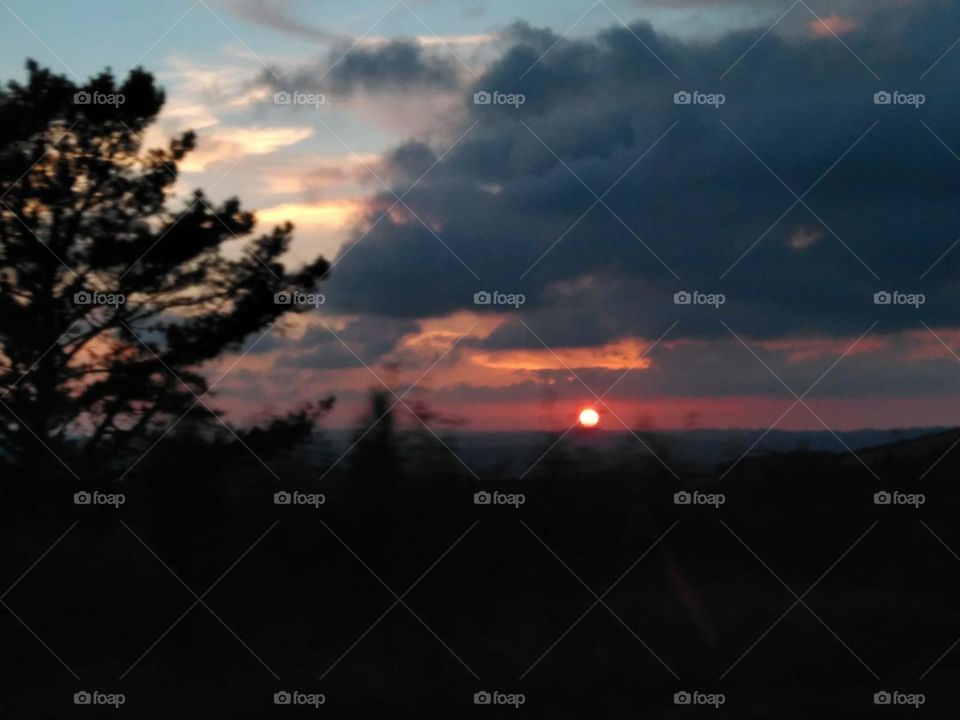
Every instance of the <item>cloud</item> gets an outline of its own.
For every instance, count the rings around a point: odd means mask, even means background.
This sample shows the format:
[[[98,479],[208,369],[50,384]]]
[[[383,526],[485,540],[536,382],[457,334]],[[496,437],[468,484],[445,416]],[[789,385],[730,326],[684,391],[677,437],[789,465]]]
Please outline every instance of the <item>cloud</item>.
[[[182,172],[202,172],[215,163],[233,161],[240,157],[270,154],[282,148],[293,145],[313,135],[313,129],[306,127],[274,127],[270,128],[252,127],[218,127],[200,132],[196,150],[188,155],[181,164]]]
[[[584,41],[558,37],[554,32],[516,24],[506,32],[504,54],[460,94],[462,116],[450,116],[443,139],[411,140],[385,156],[386,178],[401,195],[429,169],[405,199],[424,223],[400,211],[379,219],[393,199],[385,193],[342,251],[329,284],[338,311],[412,318],[438,317],[471,307],[473,293],[482,289],[525,293],[524,317],[536,320],[549,346],[601,345],[628,337],[657,337],[676,320],[682,337],[715,338],[727,334],[720,320],[734,321],[743,335],[769,339],[809,335],[856,336],[880,318],[879,332],[898,332],[918,325],[916,308],[874,305],[878,290],[925,293],[924,320],[954,325],[955,289],[960,279],[960,253],[950,254],[923,275],[955,240],[960,221],[960,167],[930,130],[951,147],[960,149],[960,111],[943,90],[960,80],[957,58],[946,57],[922,84],[917,80],[960,35],[960,9],[915,3],[873,14],[843,38],[768,34],[756,47],[757,32],[732,32],[710,43],[677,41],[641,23],[610,29]],[[535,348],[536,342],[517,322],[507,322],[486,341],[489,348]],[[874,92],[884,89],[927,93],[924,107],[874,105]],[[681,290],[726,294],[723,308],[676,306],[673,295]],[[480,89],[525,95],[523,106],[473,104],[473,92]],[[674,104],[674,93],[682,90],[725,94],[723,106]]]
[[[447,54],[439,54],[423,44],[407,39],[395,39],[387,42],[355,46],[351,43],[335,46],[319,61],[291,70],[276,69],[263,75],[263,81],[278,90],[303,90],[307,88],[345,97],[360,92],[378,92],[399,93],[419,89],[432,89],[447,90],[457,87],[460,74],[459,65]]]
[[[511,350],[494,353],[478,353],[473,356],[473,361],[481,366],[494,369],[527,371],[595,369],[620,370],[644,369],[650,365],[650,360],[640,359],[647,343],[629,340],[615,343],[606,346],[590,348],[562,348],[519,350]]]
[[[271,225],[281,224],[286,221],[290,221],[299,227],[305,226],[337,229],[344,227],[359,213],[361,207],[358,202],[349,200],[334,200],[334,201],[310,203],[287,203],[257,210],[256,215],[259,222]]]
[[[261,170],[267,185],[267,191],[273,194],[294,195],[306,201],[315,202],[324,198],[331,192],[341,193],[351,189],[359,189],[365,185],[375,181],[373,173],[379,173],[381,158],[377,153],[364,153],[321,158],[311,157],[298,157],[279,163],[274,159]]]
[[[424,47],[441,46],[455,46],[459,45],[470,46],[482,45],[496,41],[498,39],[498,35],[494,33],[474,33],[470,34],[446,35],[430,35],[418,36],[416,39],[417,44]]]
[[[414,321],[396,322],[391,319],[367,317],[360,319],[347,320],[342,328],[329,330],[329,319],[325,324],[315,323],[310,324],[297,342],[290,346],[278,358],[278,366],[282,368],[307,368],[325,370],[351,368],[363,369],[364,365],[374,366],[391,353],[404,336],[416,332],[419,326]],[[374,380],[370,374],[368,380]]]
[[[821,240],[824,234],[823,230],[809,228],[801,226],[796,228],[790,235],[787,241],[791,248],[798,251],[804,251],[811,247],[816,243]]]
[[[642,7],[657,7],[661,6],[680,7],[736,9],[755,7],[764,8],[778,17],[790,8],[792,3],[786,2],[775,4],[771,7],[769,0],[624,0],[625,4]],[[829,13],[831,9],[837,12],[849,13],[888,10],[911,4],[918,4],[924,0],[806,0],[806,4],[815,12],[823,16]]]
[[[231,163],[241,158],[264,156],[307,139],[314,134],[314,128],[301,125],[261,125],[248,110],[251,105],[265,106],[269,98],[268,89],[262,85],[250,86],[251,60],[243,64],[233,62],[227,65],[201,65],[180,55],[168,59],[168,68],[159,74],[171,85],[171,99],[164,107],[158,124],[148,131],[146,138],[150,145],[164,145],[169,136],[189,130],[197,132],[197,146],[179,167],[186,173],[199,173],[218,163]]]
[[[180,132],[187,128],[197,131],[217,125],[220,121],[216,116],[212,114],[207,106],[199,103],[173,101],[166,104],[163,109],[163,118],[164,126]]]
[[[347,33],[334,31],[317,25],[310,20],[310,10],[324,4],[302,0],[216,0],[224,9],[247,22],[306,41],[328,45],[352,46],[355,42],[359,45],[372,45],[386,43],[391,39],[369,34],[356,38]],[[414,37],[414,41],[427,46],[436,44],[457,45],[475,45],[487,43],[496,36],[488,33],[478,33],[454,35],[436,35],[432,34]],[[479,6],[465,8],[460,14],[467,18],[479,18],[485,14],[485,9]],[[382,11],[375,11],[370,18],[376,18]],[[400,7],[395,10],[400,13],[406,12]],[[386,8],[388,16],[393,8]],[[420,4],[411,0],[410,5]]]
[[[342,112],[402,136],[429,137],[445,128],[451,117],[463,116],[461,92],[465,79],[471,72],[460,55],[454,56],[447,40],[473,47],[485,45],[486,36],[477,35],[438,39],[434,37],[393,39],[365,38],[357,43],[337,43],[319,59],[298,66],[284,67],[276,66],[261,73],[251,88],[252,96],[275,91],[322,94],[326,102],[317,109],[327,113],[318,120],[327,122],[331,113]],[[303,108],[294,105],[278,108],[299,117],[308,117]]]
[[[324,43],[344,41],[346,36],[342,33],[336,33],[313,25],[305,19],[305,4],[299,0],[232,0],[228,3],[221,1],[224,8],[246,21],[308,41]]]
[[[392,386],[412,382],[478,318],[482,323],[421,384],[433,405],[474,418],[471,428],[538,426],[537,408],[557,401],[561,421],[592,398],[567,365],[597,393],[605,392],[661,334],[667,337],[621,381],[610,401],[628,422],[649,415],[658,426],[677,426],[694,411],[709,425],[769,426],[794,399],[724,326],[726,322],[796,393],[802,393],[877,321],[872,331],[818,384],[807,400],[830,423],[839,426],[947,421],[960,384],[956,361],[921,324],[921,318],[956,349],[960,332],[953,310],[960,279],[960,247],[948,254],[960,227],[960,166],[935,136],[960,153],[960,112],[947,93],[960,76],[960,49],[946,55],[923,81],[918,80],[960,35],[960,12],[923,3],[834,3],[808,3],[844,40],[817,31],[802,5],[751,49],[771,21],[704,41],[681,41],[640,22],[576,40],[518,23],[499,34],[498,55],[475,79],[441,47],[416,40],[363,42],[325,77],[335,55],[278,72],[281,78],[233,96],[236,107],[261,103],[273,113],[297,112],[295,124],[312,125],[312,118],[362,119],[401,129],[405,141],[366,160],[417,215],[396,203],[354,158],[285,153],[250,161],[268,200],[261,221],[295,220],[303,259],[348,238],[324,287],[323,319]],[[264,344],[265,356],[250,359],[269,395],[295,404],[307,392],[319,395],[335,388],[342,399],[359,404],[376,381],[350,352],[308,315],[299,334]],[[296,82],[302,90],[329,93],[321,112],[273,107],[269,95]],[[520,309],[472,304],[477,290],[525,293],[528,302]],[[878,289],[925,293],[922,309],[874,305]],[[926,93],[923,107],[874,105],[877,90]],[[723,307],[675,305],[674,294],[680,290],[724,293]],[[525,94],[521,107],[473,104],[477,90]],[[674,92],[724,93],[723,106],[674,105]],[[816,429],[818,421],[800,407],[781,424]],[[354,404],[345,422],[361,414]]]
[[[731,335],[720,341],[664,340],[647,357],[641,371],[626,373],[626,368],[578,367],[573,354],[558,351],[579,377],[541,355],[520,367],[500,368],[481,365],[469,350],[452,352],[417,385],[432,409],[471,418],[471,429],[569,427],[579,409],[616,383],[616,390],[604,399],[632,427],[680,427],[693,412],[706,426],[767,428],[780,417],[780,429],[821,429],[819,421],[802,406],[781,418],[795,400],[776,378]],[[800,395],[826,372],[804,401],[834,428],[949,424],[955,422],[960,383],[954,358],[926,329],[889,336],[869,336],[858,343],[833,369],[827,372],[858,338],[813,338],[751,343],[752,348],[774,372]],[[380,384],[338,340],[307,317],[303,332],[284,341],[268,336],[225,381],[226,394],[247,397],[253,387],[259,396],[293,408],[305,397],[321,397],[336,387],[339,411],[334,423],[352,424],[365,412],[368,389]],[[388,383],[400,393],[434,362],[466,328],[444,333],[392,319],[354,319],[335,323],[327,317],[326,322]],[[936,329],[942,340],[956,348],[960,332]],[[608,427],[619,430],[619,422],[609,416]],[[508,359],[510,350],[497,355]]]
[[[857,27],[857,23],[853,20],[836,14],[833,14],[826,17],[812,19],[808,26],[811,34],[818,37],[839,36],[849,33]]]

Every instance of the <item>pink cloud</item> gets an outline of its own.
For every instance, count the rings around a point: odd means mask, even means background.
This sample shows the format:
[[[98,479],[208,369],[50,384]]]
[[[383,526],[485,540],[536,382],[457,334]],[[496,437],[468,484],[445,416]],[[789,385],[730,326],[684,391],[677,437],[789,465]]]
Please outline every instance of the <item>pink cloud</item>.
[[[833,14],[824,18],[811,21],[808,26],[811,35],[815,37],[826,37],[834,35],[838,36],[848,33],[856,28],[857,24],[854,20],[840,16],[836,14]]]

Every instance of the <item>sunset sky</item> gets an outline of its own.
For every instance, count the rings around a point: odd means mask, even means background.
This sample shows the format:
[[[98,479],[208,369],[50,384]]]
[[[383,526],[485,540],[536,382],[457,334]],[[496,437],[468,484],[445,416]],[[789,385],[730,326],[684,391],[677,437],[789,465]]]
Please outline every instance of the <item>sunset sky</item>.
[[[1,0],[6,42],[0,48],[3,78],[22,80],[27,57],[79,81],[108,67],[121,75],[138,64],[156,75],[168,102],[146,141],[155,145],[188,128],[198,132],[198,149],[181,165],[180,195],[201,187],[218,202],[237,194],[265,228],[290,219],[297,227],[291,267],[321,254],[333,263],[322,307],[285,320],[240,359],[234,354],[208,369],[218,384],[216,404],[238,422],[254,421],[333,393],[339,402],[327,426],[357,425],[370,389],[384,383],[436,413],[473,430],[566,428],[582,407],[596,405],[606,429],[720,427],[800,429],[929,426],[960,423],[960,153],[960,7],[940,0],[540,0],[203,0],[129,4]],[[473,296],[482,291],[524,296],[523,305],[476,305]],[[724,296],[722,306],[676,304],[679,291]],[[474,103],[478,91],[523,95],[523,105]],[[325,97],[317,106],[274,103],[278,91]],[[675,103],[678,91],[723,96],[722,105]],[[876,104],[878,91],[923,97],[922,103]],[[922,304],[875,304],[880,292],[922,297]]]

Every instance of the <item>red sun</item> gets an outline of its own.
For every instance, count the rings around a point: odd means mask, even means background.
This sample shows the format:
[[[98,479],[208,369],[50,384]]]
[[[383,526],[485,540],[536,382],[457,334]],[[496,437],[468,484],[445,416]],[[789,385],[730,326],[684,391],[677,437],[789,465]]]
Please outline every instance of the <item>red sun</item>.
[[[600,417],[597,411],[592,408],[584,408],[579,414],[579,422],[582,427],[589,428],[595,427],[599,422]]]

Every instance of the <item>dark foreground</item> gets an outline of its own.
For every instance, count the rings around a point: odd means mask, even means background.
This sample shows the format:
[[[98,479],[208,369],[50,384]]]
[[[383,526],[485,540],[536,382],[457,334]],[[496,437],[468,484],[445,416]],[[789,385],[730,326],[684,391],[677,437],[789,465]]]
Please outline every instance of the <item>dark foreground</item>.
[[[195,718],[382,717],[680,718],[685,717],[794,718],[956,717],[960,709],[960,610],[959,451],[950,452],[956,432],[861,452],[859,456],[800,453],[746,461],[703,477],[672,471],[641,453],[609,463],[558,448],[522,481],[494,477],[477,483],[440,454],[402,468],[374,464],[324,478],[290,458],[265,470],[252,457],[248,468],[219,472],[188,456],[170,451],[152,467],[153,478],[101,490],[125,493],[122,507],[75,505],[60,485],[26,503],[17,491],[4,495],[0,552],[0,717],[21,719],[77,717]],[[274,504],[274,493],[285,490],[324,494],[322,506]],[[474,504],[474,493],[484,490],[523,495],[522,506]],[[921,506],[875,504],[874,493],[884,491],[924,495]],[[684,489],[705,493],[696,499],[722,506],[675,504],[674,494]],[[74,704],[77,692],[91,692],[91,705]],[[875,705],[875,693],[889,692],[890,706]],[[280,692],[290,692],[291,705],[274,703]]]

